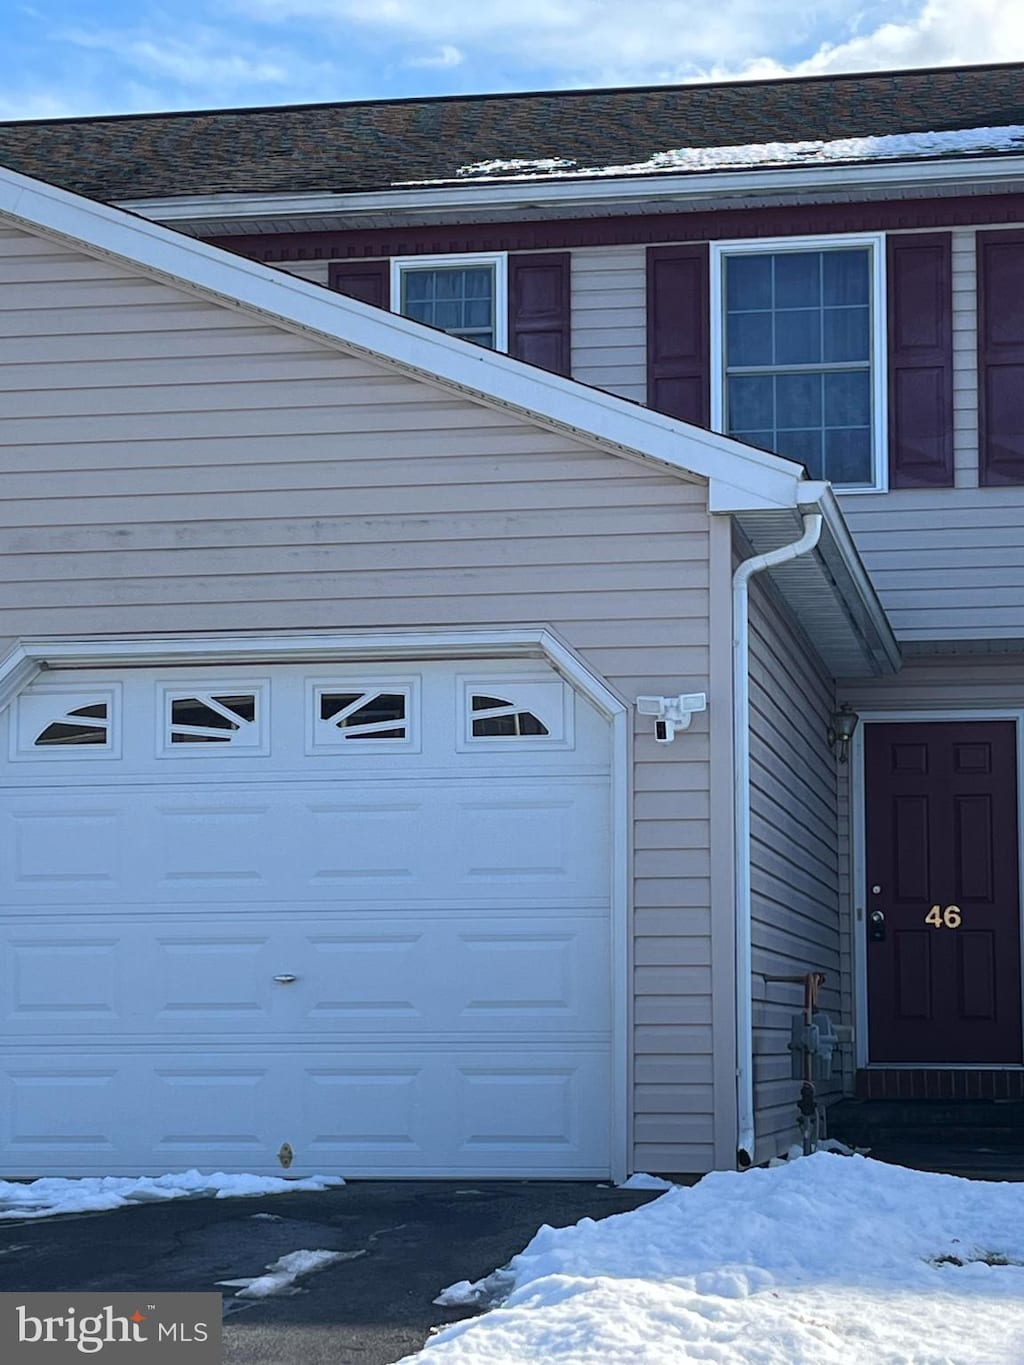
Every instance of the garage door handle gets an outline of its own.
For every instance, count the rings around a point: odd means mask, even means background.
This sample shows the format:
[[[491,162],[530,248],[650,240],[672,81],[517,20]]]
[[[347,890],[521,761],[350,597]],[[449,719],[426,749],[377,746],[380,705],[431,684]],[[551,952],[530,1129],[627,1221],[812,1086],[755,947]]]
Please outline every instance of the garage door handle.
[[[274,976],[273,979],[276,983],[283,984],[289,984],[294,983],[297,979],[296,975],[292,974],[280,974]]]

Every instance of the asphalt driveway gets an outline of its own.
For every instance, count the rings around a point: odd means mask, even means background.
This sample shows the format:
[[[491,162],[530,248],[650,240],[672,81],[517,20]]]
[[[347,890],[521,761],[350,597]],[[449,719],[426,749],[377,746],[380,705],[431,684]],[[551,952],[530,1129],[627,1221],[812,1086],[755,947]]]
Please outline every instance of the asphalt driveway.
[[[112,1212],[23,1222],[0,1222],[0,1291],[216,1291],[219,1281],[255,1276],[283,1255],[300,1249],[363,1252],[301,1280],[297,1294],[255,1301],[234,1299],[225,1288],[225,1363],[231,1365],[388,1365],[422,1346],[433,1326],[471,1315],[471,1311],[439,1308],[432,1301],[443,1287],[461,1279],[478,1279],[509,1260],[543,1223],[560,1226],[629,1210],[655,1197],[650,1192],[618,1190],[604,1184],[532,1181],[466,1182],[356,1182],[337,1190],[245,1199],[202,1199],[134,1206]]]

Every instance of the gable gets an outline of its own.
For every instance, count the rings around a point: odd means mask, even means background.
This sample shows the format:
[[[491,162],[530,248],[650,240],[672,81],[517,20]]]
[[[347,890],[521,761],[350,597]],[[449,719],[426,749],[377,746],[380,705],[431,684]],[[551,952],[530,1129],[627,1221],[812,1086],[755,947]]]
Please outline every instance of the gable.
[[[251,490],[261,465],[282,457],[292,464],[353,458],[398,461],[404,473],[410,460],[448,461],[447,477],[468,482],[474,473],[466,463],[479,455],[515,462],[537,451],[613,475],[622,461],[581,441],[545,431],[519,414],[455,394],[426,379],[396,373],[382,364],[194,294],[21,229],[0,230],[0,384],[6,389],[4,443],[53,450],[66,444],[103,444],[108,463],[115,445],[139,469],[173,458],[195,463],[209,479],[215,466],[235,469],[234,479]],[[15,465],[27,474],[33,458],[26,450]]]

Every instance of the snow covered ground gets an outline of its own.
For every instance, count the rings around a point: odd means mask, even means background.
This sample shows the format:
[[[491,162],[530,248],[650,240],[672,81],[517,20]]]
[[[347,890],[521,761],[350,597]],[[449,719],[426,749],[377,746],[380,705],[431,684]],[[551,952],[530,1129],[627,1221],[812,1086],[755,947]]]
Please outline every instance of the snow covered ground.
[[[771,1169],[709,1175],[692,1189],[676,1188],[634,1212],[557,1230],[544,1226],[508,1268],[475,1285],[455,1285],[439,1302],[502,1302],[492,1312],[441,1330],[414,1359],[422,1365],[666,1365],[693,1361],[740,1365],[1019,1365],[1024,1359],[1024,1184],[995,1184],[915,1172],[865,1159],[822,1153]]]
[[[318,1191],[345,1185],[341,1177],[319,1176],[293,1180],[252,1175],[219,1173],[204,1175],[195,1169],[186,1172],[150,1177],[126,1178],[119,1177],[43,1178],[27,1183],[0,1181],[0,1220],[22,1219],[112,1210],[128,1204],[207,1196],[218,1198],[247,1197],[303,1191]]]

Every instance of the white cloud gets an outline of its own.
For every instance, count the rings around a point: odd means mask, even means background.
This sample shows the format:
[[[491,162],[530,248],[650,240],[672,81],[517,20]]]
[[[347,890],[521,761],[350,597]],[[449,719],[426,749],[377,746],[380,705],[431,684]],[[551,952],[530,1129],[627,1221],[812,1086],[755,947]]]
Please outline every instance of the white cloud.
[[[79,48],[100,52],[114,57],[147,77],[169,79],[181,85],[217,91],[229,90],[251,85],[283,85],[293,78],[286,62],[242,51],[231,45],[228,35],[203,27],[196,27],[185,36],[175,37],[167,33],[155,34],[142,31],[72,29],[62,33],[61,38]]]
[[[809,7],[804,0],[721,0],[709,6],[690,0],[518,0],[432,0],[234,0],[250,19],[293,24],[301,20],[359,27],[366,35],[404,44],[432,44],[461,53],[467,61],[486,61],[496,77],[489,84],[507,86],[510,69],[533,68],[562,84],[721,79],[1024,59],[1024,5],[1016,0],[868,0],[853,14],[848,0],[823,0]],[[415,62],[409,64],[455,65],[455,61]]]
[[[564,73],[568,79],[611,80],[624,73],[656,80],[668,65],[678,66],[693,74],[719,60],[749,61],[764,52],[778,52],[781,32],[794,55],[820,43],[830,31],[843,30],[849,0],[820,0],[814,7],[791,0],[726,0],[714,5],[696,5],[693,0],[575,0],[234,0],[237,10],[250,18],[290,24],[304,20],[358,27],[367,34],[399,42],[455,46],[468,57],[486,58],[492,71],[506,73],[510,65]],[[866,0],[868,7],[883,13],[883,0]]]
[[[844,41],[824,43],[810,58],[788,65],[766,57],[749,62],[740,72],[718,64],[707,74],[720,77],[739,74],[757,77],[780,75],[809,75],[842,72],[1024,60],[1024,6],[1016,0],[929,0],[907,22],[887,22],[870,31]]]
[[[456,47],[450,44],[444,44],[435,52],[426,55],[410,57],[404,64],[411,67],[437,68],[442,69],[452,68],[462,64],[464,60],[464,54]]]

